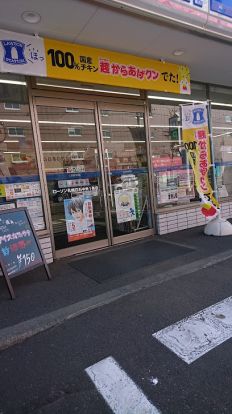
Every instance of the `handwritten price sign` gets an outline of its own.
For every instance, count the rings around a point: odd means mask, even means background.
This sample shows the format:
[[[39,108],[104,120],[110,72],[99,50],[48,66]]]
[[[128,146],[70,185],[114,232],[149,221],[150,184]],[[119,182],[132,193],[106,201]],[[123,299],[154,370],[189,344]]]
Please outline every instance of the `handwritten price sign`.
[[[32,223],[30,217],[26,208],[19,208],[0,212],[0,256],[1,266],[7,285],[7,286],[12,298],[15,297],[10,279],[35,268],[42,265],[45,267],[48,279],[51,278],[49,270],[44,258]]]

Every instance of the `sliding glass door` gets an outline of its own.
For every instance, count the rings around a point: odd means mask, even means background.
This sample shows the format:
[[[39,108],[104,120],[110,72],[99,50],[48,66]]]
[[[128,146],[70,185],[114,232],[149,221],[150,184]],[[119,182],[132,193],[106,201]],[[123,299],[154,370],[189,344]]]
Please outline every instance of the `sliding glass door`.
[[[44,99],[37,99],[37,113],[39,126],[44,167],[45,168],[55,248],[59,255],[61,249],[61,255],[65,254],[64,249],[72,249],[72,251],[83,251],[106,246],[109,242],[107,229],[105,201],[101,168],[95,112],[94,105],[83,103],[58,102]]]
[[[141,237],[152,233],[152,227],[149,186],[148,165],[146,132],[145,127],[145,116],[143,107],[135,107],[115,106],[110,109],[108,104],[106,105],[100,105],[99,113],[103,146],[105,177],[106,175],[106,185],[111,228],[110,228],[113,243],[130,240]]]

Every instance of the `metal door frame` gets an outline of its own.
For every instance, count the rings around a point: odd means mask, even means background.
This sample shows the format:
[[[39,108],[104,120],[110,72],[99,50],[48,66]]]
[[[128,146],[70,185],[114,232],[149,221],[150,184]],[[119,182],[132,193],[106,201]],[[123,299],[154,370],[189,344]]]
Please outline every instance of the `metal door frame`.
[[[39,160],[41,167],[42,181],[44,185],[45,200],[47,215],[47,219],[52,241],[53,253],[56,259],[80,253],[84,253],[90,251],[103,248],[110,246],[109,224],[108,219],[106,199],[105,185],[103,173],[103,159],[100,145],[99,128],[97,116],[96,103],[92,102],[73,100],[69,99],[45,97],[33,97],[34,115],[34,122],[35,134],[37,137],[37,145]],[[98,151],[100,168],[100,172],[102,180],[103,196],[105,213],[106,227],[106,232],[107,236],[105,239],[97,241],[91,241],[79,246],[75,246],[57,250],[55,248],[54,233],[53,229],[47,182],[44,163],[41,139],[38,115],[37,110],[37,106],[46,106],[62,108],[68,107],[88,109],[93,110],[96,128],[96,142]]]
[[[36,96],[32,96],[33,120],[32,124],[36,143],[37,155],[40,166],[41,183],[43,183],[44,189],[43,188],[46,222],[51,236],[54,258],[60,258],[104,248],[126,242],[147,237],[154,235],[154,224],[153,203],[150,167],[149,158],[150,160],[149,137],[149,129],[147,126],[147,116],[145,103],[140,101],[133,104],[131,102],[125,103],[118,103],[116,98],[112,99],[108,102],[96,96],[95,99],[90,99],[80,100],[80,96],[73,97],[62,94],[56,94],[52,97],[46,93],[46,96],[39,96],[41,91],[36,91]],[[62,108],[67,107],[92,109],[94,116],[96,128],[96,141],[99,154],[100,173],[101,173],[106,226],[106,239],[96,241],[92,241],[79,246],[68,247],[64,249],[56,250],[55,247],[54,236],[48,190],[43,155],[37,107],[38,106],[48,106]],[[144,113],[146,137],[145,143],[147,151],[148,184],[148,196],[150,201],[151,213],[151,218],[152,228],[140,231],[136,233],[131,233],[121,236],[113,237],[113,233],[111,217],[111,212],[109,204],[108,187],[108,179],[104,165],[104,144],[103,139],[101,118],[100,113],[101,109],[127,111]]]
[[[107,209],[108,217],[110,228],[110,237],[111,245],[115,245],[155,235],[154,234],[154,226],[153,201],[150,168],[150,164],[149,159],[151,158],[150,155],[149,134],[149,130],[147,121],[147,109],[144,102],[140,105],[136,102],[135,104],[113,103],[107,103],[99,101],[97,103],[97,113],[99,121],[100,132],[101,152],[104,157],[104,142],[102,128],[101,116],[100,111],[103,110],[107,110],[131,112],[140,112],[144,113],[144,125],[146,137],[145,138],[145,143],[147,155],[148,184],[148,190],[149,204],[151,212],[151,221],[152,227],[145,230],[138,231],[137,233],[130,233],[120,236],[113,237],[113,231],[111,213],[111,209],[109,201],[109,190],[108,186],[109,180],[106,171],[104,167],[104,158],[103,161],[103,167],[104,179],[106,187]]]

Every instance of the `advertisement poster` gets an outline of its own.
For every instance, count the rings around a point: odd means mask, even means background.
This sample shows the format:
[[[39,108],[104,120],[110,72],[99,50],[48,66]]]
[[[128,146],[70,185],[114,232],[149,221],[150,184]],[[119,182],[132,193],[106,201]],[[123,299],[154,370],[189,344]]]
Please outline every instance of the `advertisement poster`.
[[[83,194],[76,197],[64,200],[64,206],[66,225],[68,238],[68,242],[71,242],[87,238],[89,238],[96,236],[93,212],[92,196]]]
[[[135,197],[138,193],[138,191],[134,189],[128,189],[126,190],[115,190],[114,193],[115,203],[116,209],[117,223],[121,223],[128,222],[135,220],[136,220],[136,214]]]
[[[211,156],[210,141],[208,123],[207,102],[199,104],[181,105],[182,115],[182,139],[188,156],[189,162],[193,170],[196,188],[202,203],[202,214],[207,217],[214,217],[218,214],[219,208],[219,204],[214,196],[214,192],[209,181],[208,175],[210,167],[212,163]]]
[[[32,197],[34,198],[29,198],[19,199],[16,201],[17,207],[18,208],[22,207],[25,208],[25,206],[28,210],[33,224],[35,229],[37,230],[41,230],[45,228],[45,224],[43,214],[42,201],[40,197]]]
[[[177,202],[178,200],[178,175],[177,171],[167,171],[163,172],[158,172],[157,175],[157,181],[158,187],[157,185],[158,190],[157,194],[158,204],[170,203]]]
[[[0,30],[0,72],[17,73],[36,76],[43,76],[51,78],[72,80],[76,81],[133,88],[164,91],[182,94],[191,94],[189,68],[186,66],[136,56],[87,46],[79,44],[74,44],[56,40],[43,38]]]
[[[40,196],[41,194],[40,182],[23,182],[23,183],[19,183],[5,184],[5,196],[7,201],[10,200],[27,197],[33,197]]]
[[[190,201],[190,199],[194,199],[195,198],[194,179],[193,171],[188,169],[186,170],[178,170],[178,202],[183,202],[185,203]]]

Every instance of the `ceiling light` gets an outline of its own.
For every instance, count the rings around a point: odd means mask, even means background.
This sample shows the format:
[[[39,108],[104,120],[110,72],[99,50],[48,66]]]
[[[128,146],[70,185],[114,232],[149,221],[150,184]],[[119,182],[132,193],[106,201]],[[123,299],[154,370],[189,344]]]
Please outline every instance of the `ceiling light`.
[[[181,56],[186,52],[184,50],[180,49],[181,50],[176,50],[171,53],[175,56]]]
[[[53,87],[58,88],[69,89],[85,91],[97,92],[104,93],[116,94],[123,95],[136,96],[140,96],[140,93],[134,93],[117,91],[100,89],[87,88],[83,87],[79,87],[63,85],[53,84],[49,84],[45,83],[37,82],[37,85],[40,86]]]
[[[26,11],[21,14],[22,21],[23,20],[28,23],[35,24],[40,22],[41,21],[41,17],[39,13],[31,11]]]

